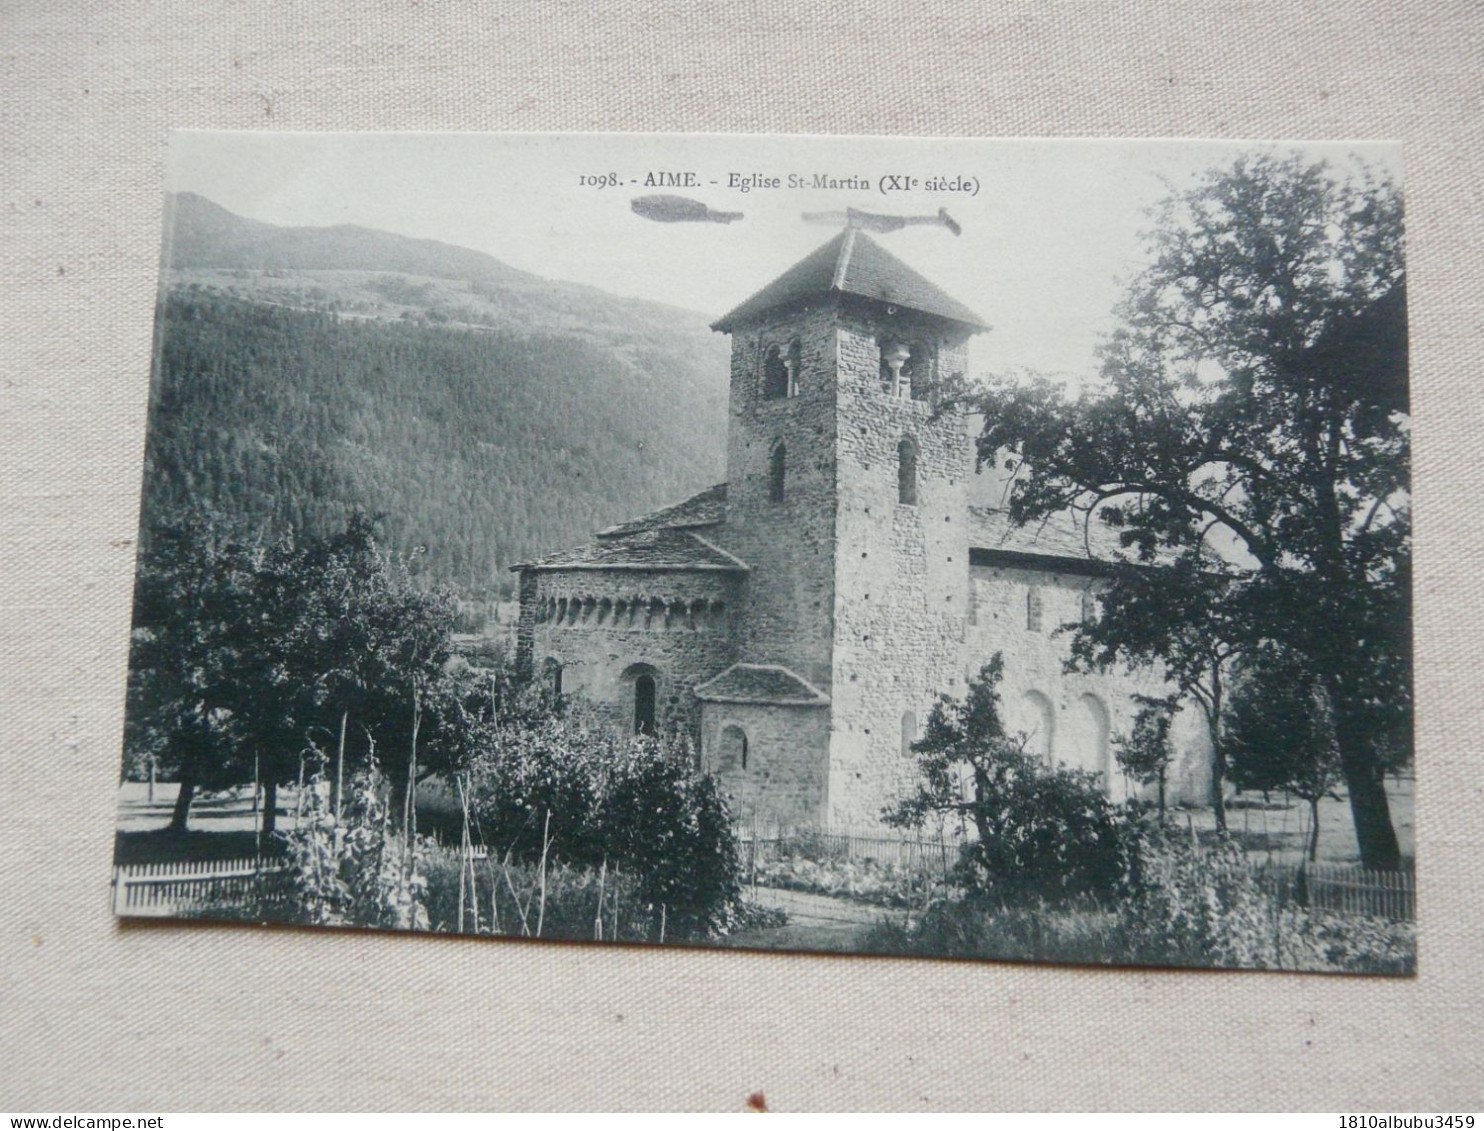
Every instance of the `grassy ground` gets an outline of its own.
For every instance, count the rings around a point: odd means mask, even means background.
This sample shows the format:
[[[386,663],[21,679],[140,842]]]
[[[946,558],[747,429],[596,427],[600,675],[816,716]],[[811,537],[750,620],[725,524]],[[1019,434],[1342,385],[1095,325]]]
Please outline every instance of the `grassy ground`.
[[[147,784],[127,781],[120,786],[116,827],[115,864],[159,863],[186,860],[200,861],[242,858],[258,854],[258,838],[256,832],[261,815],[253,815],[250,787],[211,796],[199,795],[192,804],[188,832],[179,833],[167,830],[178,789],[176,783],[156,783],[153,801],[149,800]],[[279,790],[279,828],[291,828],[295,804],[293,789]]]
[[[1310,814],[1307,802],[1275,794],[1265,803],[1261,794],[1241,794],[1227,811],[1228,830],[1239,837],[1250,853],[1276,862],[1298,864],[1307,852]],[[1338,864],[1359,864],[1359,859],[1348,798],[1321,800],[1318,860]],[[1387,789],[1392,818],[1404,859],[1415,858],[1414,781],[1406,777],[1399,783],[1388,778]],[[1180,825],[1188,825],[1203,833],[1214,830],[1214,816],[1209,809],[1175,811],[1174,818]]]
[[[218,859],[252,855],[255,851],[257,819],[252,812],[251,790],[245,787],[223,794],[197,798],[192,807],[189,834],[166,833],[177,790],[175,783],[156,783],[154,802],[148,801],[146,783],[128,781],[120,786],[117,825],[118,863],[194,859]],[[1307,803],[1275,794],[1266,803],[1260,794],[1242,794],[1228,813],[1228,825],[1253,854],[1285,863],[1298,863],[1306,850],[1309,815]],[[1348,800],[1325,799],[1320,806],[1320,860],[1333,863],[1358,863],[1358,857]],[[1392,816],[1404,857],[1411,860],[1415,854],[1414,781],[1407,777],[1400,782],[1387,781]],[[1176,810],[1173,818],[1205,834],[1215,827],[1210,809]],[[279,828],[292,828],[295,800],[292,786],[279,791]]]

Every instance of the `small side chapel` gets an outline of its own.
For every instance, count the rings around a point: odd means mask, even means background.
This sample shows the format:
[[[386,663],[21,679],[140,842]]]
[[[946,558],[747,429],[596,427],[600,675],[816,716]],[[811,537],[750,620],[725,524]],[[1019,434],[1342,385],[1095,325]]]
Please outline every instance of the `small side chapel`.
[[[726,481],[667,508],[598,532],[588,544],[516,566],[519,578],[518,664],[567,693],[579,692],[608,711],[615,726],[642,735],[677,730],[692,737],[704,768],[717,774],[740,820],[861,831],[878,827],[882,810],[910,789],[916,770],[910,746],[939,694],[956,695],[995,651],[1004,656],[1002,695],[1008,719],[1043,757],[1098,773],[1119,799],[1138,790],[1118,772],[1110,740],[1131,728],[1138,694],[1161,690],[1154,676],[1064,674],[1067,637],[1053,632],[1089,612],[1105,569],[1072,519],[1017,530],[1009,522],[989,476],[977,476],[969,422],[959,410],[935,413],[929,399],[940,378],[967,372],[969,341],[990,328],[979,317],[855,227],[847,228],[712,324],[732,340]],[[1174,799],[1204,799],[1210,751],[1202,723],[1188,710],[1176,718],[1177,761],[1168,790]]]

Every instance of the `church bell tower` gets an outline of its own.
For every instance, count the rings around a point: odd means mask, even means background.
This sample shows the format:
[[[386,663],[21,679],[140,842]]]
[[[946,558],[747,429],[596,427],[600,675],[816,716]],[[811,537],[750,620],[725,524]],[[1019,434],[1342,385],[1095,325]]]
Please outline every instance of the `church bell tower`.
[[[987,328],[978,317],[856,228],[851,226],[713,324],[733,337],[727,463],[726,548],[751,566],[737,623],[737,655],[746,662],[786,667],[830,697],[824,819],[835,826],[874,826],[884,802],[912,777],[912,760],[902,752],[939,692],[951,689],[968,609],[967,479],[974,471],[972,446],[961,412],[938,412],[933,399],[942,380],[966,371],[968,339]]]

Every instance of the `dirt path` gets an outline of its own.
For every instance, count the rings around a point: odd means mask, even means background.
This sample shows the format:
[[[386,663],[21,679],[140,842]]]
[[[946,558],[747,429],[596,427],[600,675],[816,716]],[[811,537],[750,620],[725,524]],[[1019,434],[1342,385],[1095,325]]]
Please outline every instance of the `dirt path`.
[[[739,948],[762,949],[857,951],[862,937],[872,926],[894,914],[887,909],[832,896],[759,886],[744,888],[745,897],[761,906],[784,910],[790,918],[785,926],[751,931],[732,936],[726,945]]]

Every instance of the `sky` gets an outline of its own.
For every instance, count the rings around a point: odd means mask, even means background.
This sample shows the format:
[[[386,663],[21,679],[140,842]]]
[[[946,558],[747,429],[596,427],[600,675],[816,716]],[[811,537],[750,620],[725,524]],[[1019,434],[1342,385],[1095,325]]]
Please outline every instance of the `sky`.
[[[1296,151],[1346,170],[1359,159],[1401,183],[1400,146],[1378,143],[933,139],[730,135],[321,134],[182,132],[172,136],[166,188],[196,192],[240,215],[281,225],[354,224],[478,249],[522,270],[720,316],[831,237],[839,227],[806,223],[802,214],[856,208],[895,215],[950,214],[963,229],[960,237],[939,226],[913,227],[874,238],[981,316],[993,328],[971,346],[972,373],[1030,368],[1079,383],[1093,372],[1096,345],[1113,327],[1112,308],[1146,258],[1141,241],[1150,205],[1247,151]],[[658,223],[633,214],[631,199],[657,193],[683,196],[744,217],[729,223]],[[646,178],[664,172],[690,178],[692,185],[645,185]],[[814,187],[815,175],[835,179],[835,186]]]

